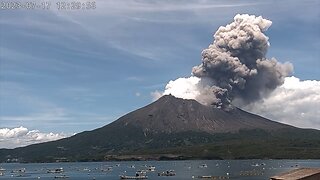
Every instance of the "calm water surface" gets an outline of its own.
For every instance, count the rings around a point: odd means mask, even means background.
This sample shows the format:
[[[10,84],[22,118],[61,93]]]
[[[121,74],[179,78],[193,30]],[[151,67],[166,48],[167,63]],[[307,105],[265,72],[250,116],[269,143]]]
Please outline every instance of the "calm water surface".
[[[320,167],[320,160],[193,160],[191,161],[136,161],[114,162],[97,162],[65,163],[51,163],[9,164],[0,164],[0,168],[5,169],[0,179],[56,179],[55,176],[61,176],[66,175],[71,180],[88,180],[92,179],[101,180],[118,180],[120,175],[135,175],[136,170],[142,170],[147,169],[148,166],[155,166],[155,172],[147,172],[148,179],[165,180],[170,180],[196,179],[200,176],[207,175],[227,177],[230,179],[252,180],[267,179],[274,175],[300,167]],[[175,170],[177,176],[166,177],[158,176],[158,172],[166,171],[167,170]],[[52,170],[63,167],[64,173],[48,173],[48,170]],[[25,172],[18,172],[19,169],[25,169]]]

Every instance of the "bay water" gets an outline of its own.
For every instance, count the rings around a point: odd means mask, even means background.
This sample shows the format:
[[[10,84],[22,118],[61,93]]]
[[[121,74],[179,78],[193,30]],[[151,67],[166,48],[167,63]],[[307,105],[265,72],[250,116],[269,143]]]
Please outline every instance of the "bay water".
[[[111,162],[82,162],[48,163],[4,163],[0,164],[2,175],[0,179],[51,179],[66,178],[72,180],[116,180],[120,179],[120,175],[134,176],[136,171],[141,170],[147,170],[147,173],[148,179],[163,180],[173,180],[196,179],[200,176],[215,176],[219,179],[257,180],[268,179],[272,176],[294,169],[304,167],[320,167],[320,160],[186,160],[182,161],[133,161]],[[158,173],[168,170],[174,170],[176,174],[175,176],[158,176]],[[60,168],[64,169],[62,173],[51,173]],[[148,171],[150,166],[155,166],[155,171]]]

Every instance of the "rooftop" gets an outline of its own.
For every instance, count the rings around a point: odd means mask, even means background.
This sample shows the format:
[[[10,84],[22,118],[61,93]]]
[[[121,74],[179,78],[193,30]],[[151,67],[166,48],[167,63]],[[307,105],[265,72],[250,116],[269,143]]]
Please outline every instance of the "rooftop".
[[[274,176],[269,179],[274,180],[313,180],[320,179],[320,168],[300,168],[275,176]]]

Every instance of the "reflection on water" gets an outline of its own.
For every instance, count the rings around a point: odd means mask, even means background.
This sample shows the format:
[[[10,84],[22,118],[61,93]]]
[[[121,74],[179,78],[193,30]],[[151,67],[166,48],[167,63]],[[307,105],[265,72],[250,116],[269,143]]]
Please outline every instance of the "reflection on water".
[[[71,163],[53,163],[7,164],[0,164],[0,179],[73,179],[77,180],[86,179],[106,179],[111,180],[120,179],[120,175],[135,176],[137,171],[145,171],[149,179],[194,179],[202,176],[207,177],[213,176],[220,179],[244,179],[249,180],[266,179],[277,174],[301,167],[320,167],[320,160],[194,160],[192,161],[136,161],[114,162],[93,162]],[[163,174],[160,177],[159,174],[171,171],[173,169],[174,175],[167,176]]]

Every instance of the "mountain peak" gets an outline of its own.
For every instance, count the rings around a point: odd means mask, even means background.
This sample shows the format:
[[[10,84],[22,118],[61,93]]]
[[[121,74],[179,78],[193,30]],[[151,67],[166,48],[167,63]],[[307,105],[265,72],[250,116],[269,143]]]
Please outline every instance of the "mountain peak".
[[[234,108],[230,110],[225,110],[211,106],[203,105],[194,100],[177,98],[171,95],[164,95],[156,101],[142,108],[132,112],[118,119],[114,124],[118,124],[120,126],[133,126],[149,133],[172,133],[188,131],[204,132],[213,134],[214,133],[236,132],[242,129],[261,129],[270,130],[288,127],[289,126],[275,122],[253,114],[244,111],[237,108]]]
[[[165,102],[165,101],[169,102],[170,100],[170,102],[181,103],[185,103],[187,101],[198,104],[200,104],[203,106],[205,106],[215,109],[217,109],[229,112],[230,111],[237,109],[239,109],[231,104],[226,105],[221,107],[217,107],[213,105],[206,105],[202,104],[201,103],[193,99],[186,99],[173,96],[175,95],[170,94],[168,95],[164,95],[157,100],[160,102]]]
[[[188,102],[189,103],[193,103],[200,104],[200,103],[193,99],[185,99],[173,96],[174,95],[170,94],[168,95],[164,95],[161,97],[156,101],[154,102],[159,104],[164,103],[169,103],[173,104],[172,103],[177,105],[179,104],[183,104]]]

